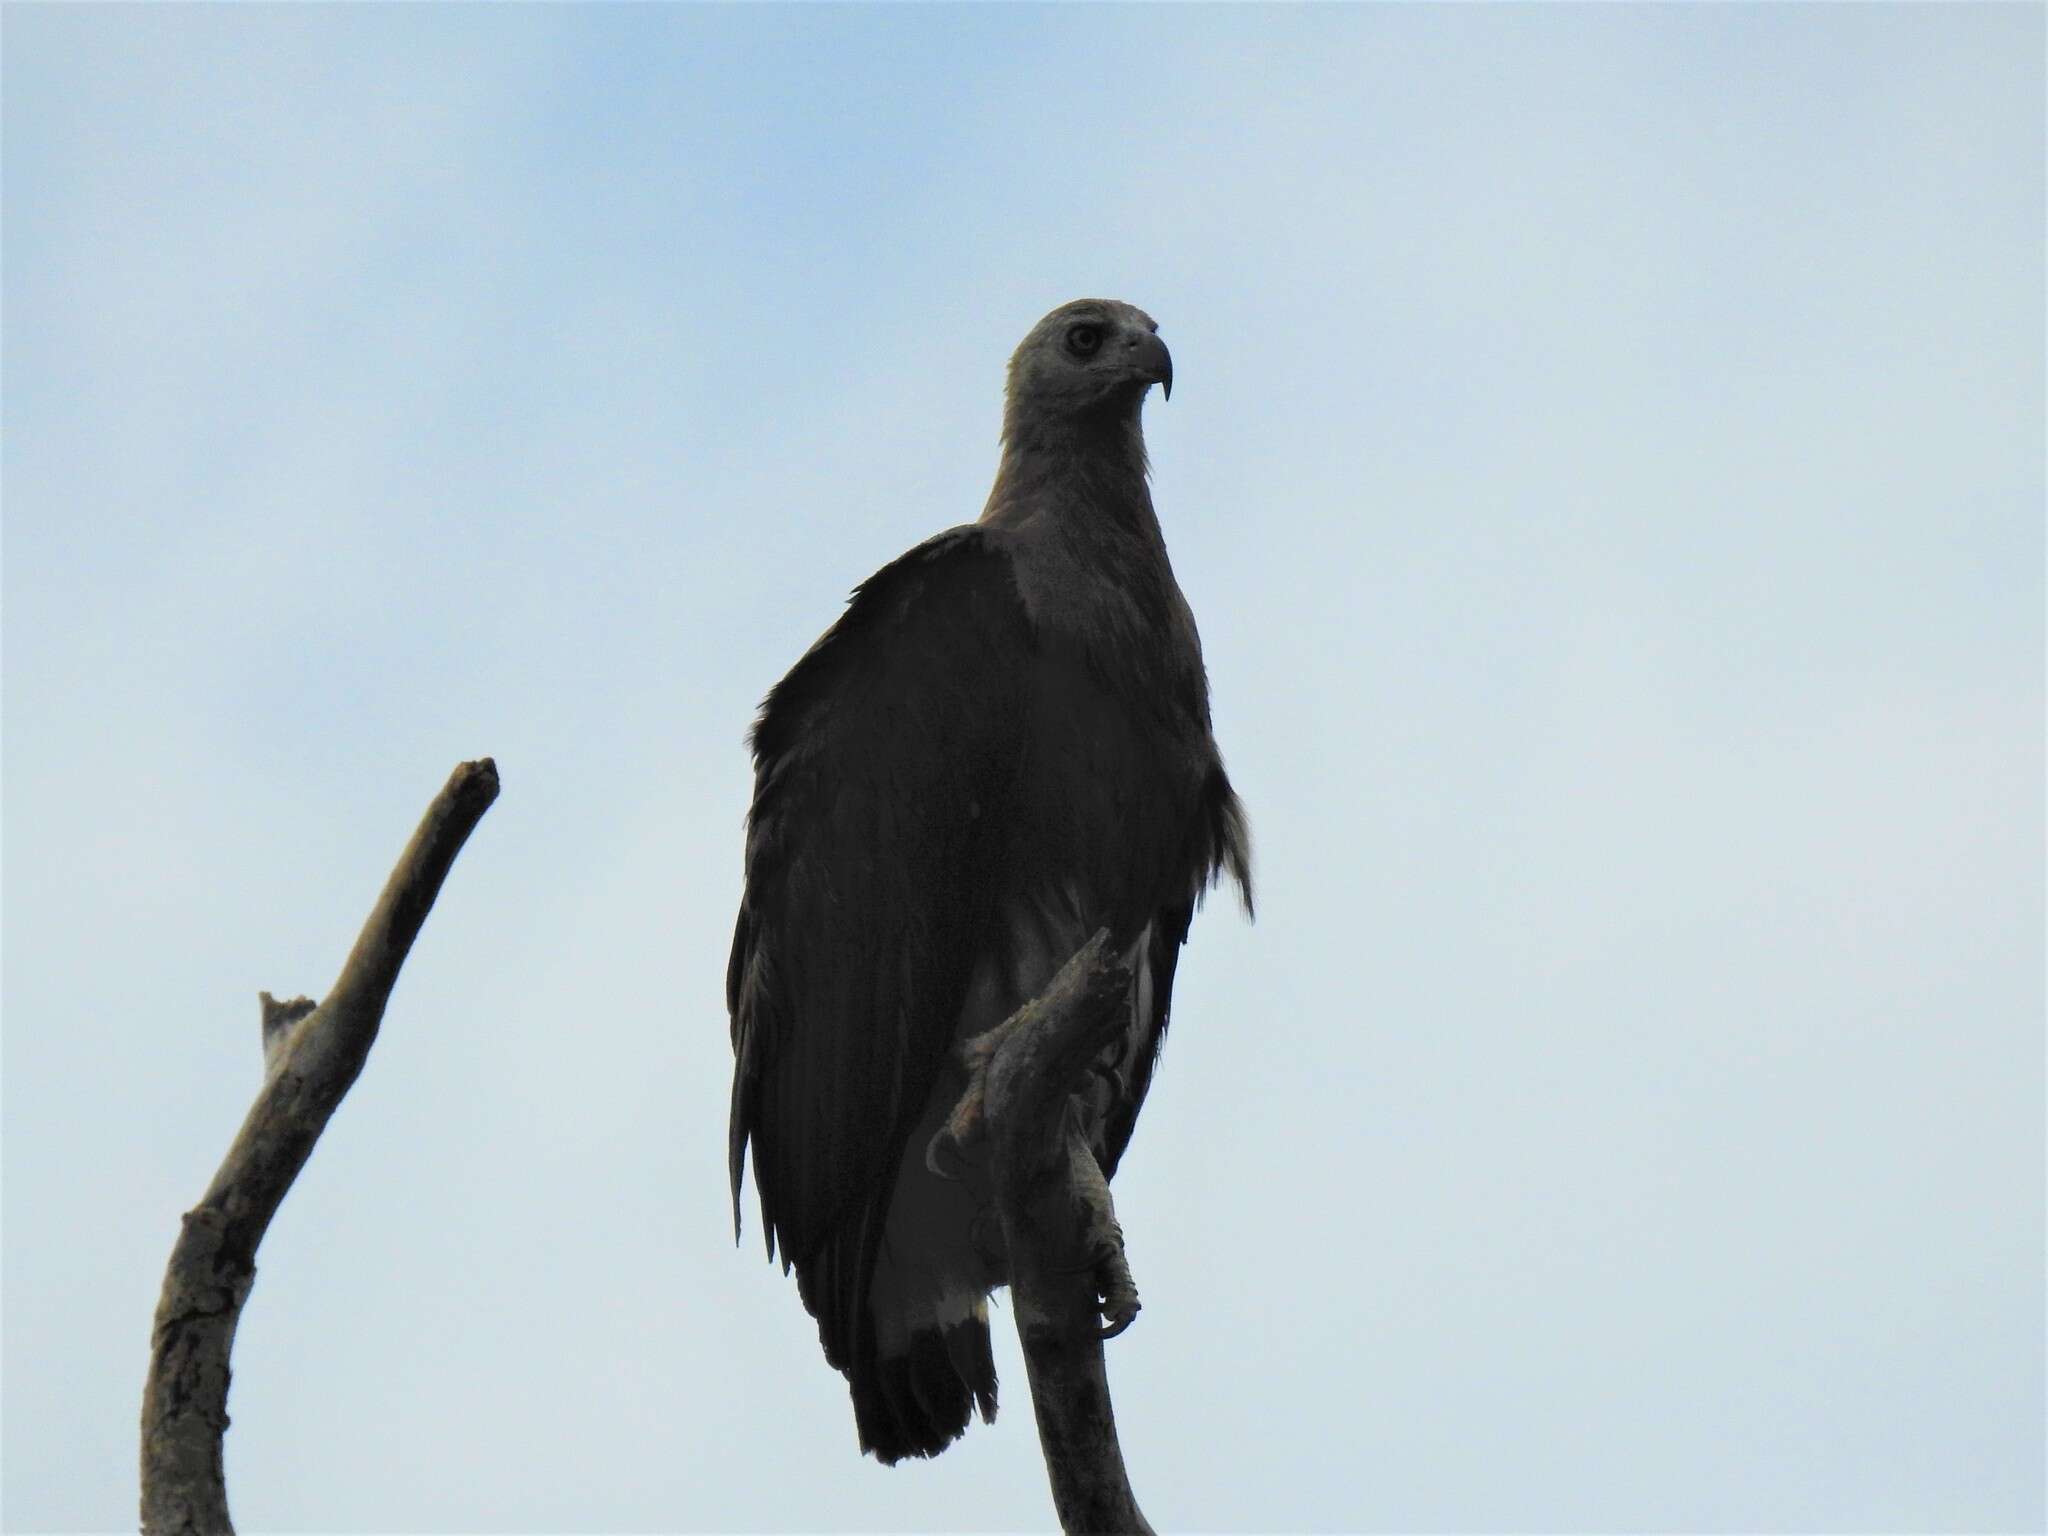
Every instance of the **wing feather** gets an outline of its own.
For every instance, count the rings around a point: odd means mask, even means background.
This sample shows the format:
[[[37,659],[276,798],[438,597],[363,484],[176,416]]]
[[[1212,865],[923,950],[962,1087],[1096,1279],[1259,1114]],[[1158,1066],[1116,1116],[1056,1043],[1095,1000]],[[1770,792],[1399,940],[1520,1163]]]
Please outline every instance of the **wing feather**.
[[[844,1368],[856,1345],[879,1218],[901,1150],[940,1069],[991,915],[1008,802],[1016,790],[1033,638],[1007,555],[988,531],[969,526],[930,539],[862,584],[842,617],[769,695],[752,737],[757,777],[747,836],[746,883],[727,979],[736,1060],[728,1147],[737,1229],[741,1178],[750,1145],[768,1248],[795,1269],[831,1361]]]

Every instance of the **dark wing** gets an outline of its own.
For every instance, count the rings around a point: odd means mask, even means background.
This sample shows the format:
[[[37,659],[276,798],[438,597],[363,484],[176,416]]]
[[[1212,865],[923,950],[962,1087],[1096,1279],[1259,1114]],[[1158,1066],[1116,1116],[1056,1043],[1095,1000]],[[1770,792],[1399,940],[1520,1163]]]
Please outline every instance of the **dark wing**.
[[[757,773],[746,850],[746,884],[727,977],[736,1065],[728,1145],[737,1227],[742,1169],[750,1140],[769,1251],[794,1268],[831,1363],[845,1370],[861,1341],[868,1274],[899,1157],[945,1058],[1000,881],[998,833],[1015,790],[1033,641],[1008,558],[986,530],[970,526],[935,537],[876,574],[856,592],[847,611],[770,694],[752,737]]]

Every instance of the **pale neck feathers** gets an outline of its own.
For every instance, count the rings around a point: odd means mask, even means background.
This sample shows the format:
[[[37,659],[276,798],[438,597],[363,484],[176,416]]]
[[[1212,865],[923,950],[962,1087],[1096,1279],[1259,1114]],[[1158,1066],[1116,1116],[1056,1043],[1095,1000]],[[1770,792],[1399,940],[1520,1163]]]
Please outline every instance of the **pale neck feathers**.
[[[1118,533],[1136,534],[1147,543],[1164,543],[1147,487],[1148,464],[1137,410],[1054,417],[1027,414],[1012,404],[1005,417],[1002,456],[981,522],[1010,527],[1028,520],[1050,519],[1071,537],[1085,539]]]

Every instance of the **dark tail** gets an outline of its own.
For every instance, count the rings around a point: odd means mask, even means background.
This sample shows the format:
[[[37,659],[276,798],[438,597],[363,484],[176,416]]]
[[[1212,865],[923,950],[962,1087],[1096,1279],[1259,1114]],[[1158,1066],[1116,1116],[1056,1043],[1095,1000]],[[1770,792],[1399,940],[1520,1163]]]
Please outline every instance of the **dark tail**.
[[[867,1358],[848,1372],[861,1449],[888,1465],[910,1456],[927,1457],[940,1453],[966,1430],[972,1409],[978,1408],[984,1423],[993,1422],[997,1408],[997,1380],[987,1322],[983,1317],[971,1317],[961,1324],[913,1333],[907,1353]]]

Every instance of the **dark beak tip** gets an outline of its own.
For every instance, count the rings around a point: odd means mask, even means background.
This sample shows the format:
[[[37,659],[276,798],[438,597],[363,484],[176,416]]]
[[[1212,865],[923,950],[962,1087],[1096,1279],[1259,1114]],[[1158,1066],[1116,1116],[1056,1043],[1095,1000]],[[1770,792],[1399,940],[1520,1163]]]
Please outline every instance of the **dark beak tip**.
[[[1130,337],[1125,344],[1132,355],[1134,375],[1148,384],[1156,383],[1161,386],[1163,397],[1170,400],[1173,380],[1173,364],[1170,352],[1154,331]]]

